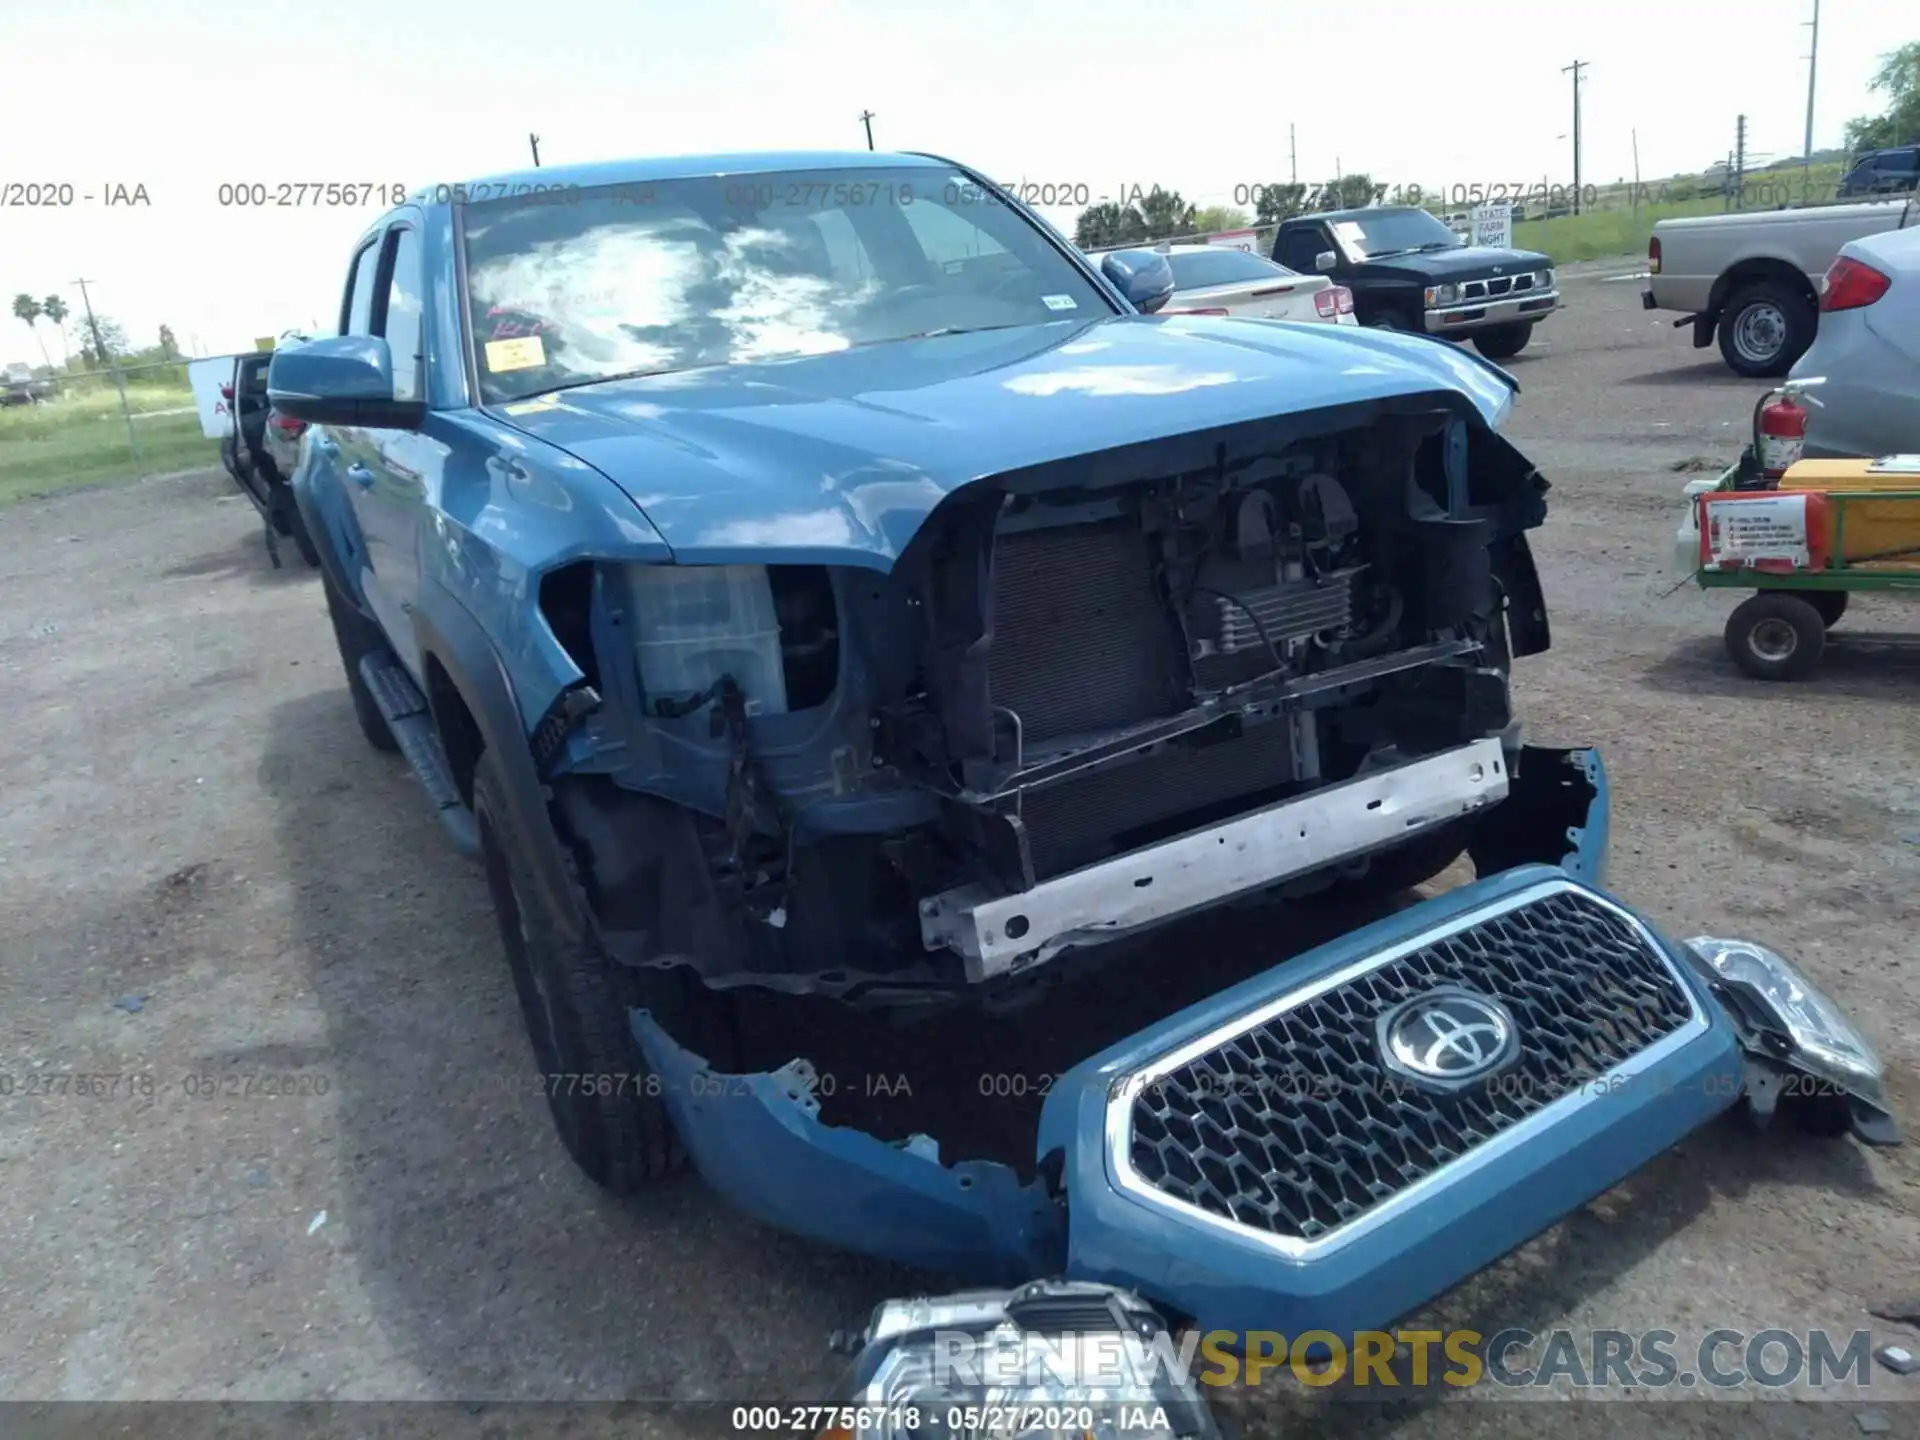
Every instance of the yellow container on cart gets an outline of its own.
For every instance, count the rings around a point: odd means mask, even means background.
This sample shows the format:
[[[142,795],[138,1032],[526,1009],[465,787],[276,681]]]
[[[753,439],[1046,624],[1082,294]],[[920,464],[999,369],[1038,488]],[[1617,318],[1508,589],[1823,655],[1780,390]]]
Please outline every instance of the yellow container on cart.
[[[1833,558],[1829,563],[1868,564],[1876,569],[1920,571],[1920,502],[1912,498],[1878,500],[1858,498],[1827,508],[1823,549]],[[1876,492],[1899,492],[1909,497],[1920,488],[1920,454],[1868,459],[1809,459],[1792,464],[1777,485],[1781,492],[1817,492],[1861,497]]]

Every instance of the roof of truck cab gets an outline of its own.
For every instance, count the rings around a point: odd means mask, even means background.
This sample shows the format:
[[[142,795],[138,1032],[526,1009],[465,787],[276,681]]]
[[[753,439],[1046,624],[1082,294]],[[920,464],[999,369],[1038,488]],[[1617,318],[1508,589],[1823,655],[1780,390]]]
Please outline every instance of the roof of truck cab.
[[[842,169],[869,169],[948,166],[951,162],[917,154],[851,150],[750,152],[679,156],[663,156],[530,168],[459,181],[468,189],[525,186],[595,186],[723,175]]]

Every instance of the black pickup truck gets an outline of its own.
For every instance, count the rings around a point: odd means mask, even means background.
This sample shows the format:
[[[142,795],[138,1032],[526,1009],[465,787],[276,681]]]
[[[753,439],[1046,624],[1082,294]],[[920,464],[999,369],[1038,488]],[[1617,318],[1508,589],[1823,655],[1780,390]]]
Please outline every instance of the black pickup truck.
[[[1361,324],[1419,332],[1451,339],[1471,338],[1481,353],[1496,361],[1511,358],[1525,348],[1535,324],[1560,306],[1550,257],[1536,252],[1468,245],[1429,211],[1409,206],[1383,206],[1298,216],[1281,223],[1271,257],[1277,263],[1306,274],[1324,274],[1351,290]]]

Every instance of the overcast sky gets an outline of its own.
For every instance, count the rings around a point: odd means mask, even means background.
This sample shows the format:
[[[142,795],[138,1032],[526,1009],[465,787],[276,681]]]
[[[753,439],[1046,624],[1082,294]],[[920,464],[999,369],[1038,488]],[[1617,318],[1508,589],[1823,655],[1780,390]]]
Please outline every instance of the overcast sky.
[[[165,321],[187,347],[213,353],[333,317],[351,244],[377,210],[221,208],[222,181],[429,182],[496,173],[528,162],[527,131],[538,131],[547,163],[666,153],[865,145],[857,114],[871,108],[879,148],[935,150],[1005,179],[1088,185],[1093,196],[1160,182],[1201,203],[1232,201],[1237,186],[1288,178],[1288,123],[1296,126],[1300,178],[1330,178],[1337,163],[1395,185],[1571,181],[1569,61],[1591,61],[1583,89],[1583,179],[1607,183],[1632,174],[1635,129],[1643,177],[1699,170],[1730,149],[1737,113],[1748,112],[1751,148],[1765,158],[1799,153],[1804,122],[1808,0],[1626,0],[1576,7],[1517,0],[1157,3],[1153,0],[866,0],[509,3],[505,0],[250,0],[242,6],[183,0],[15,0],[0,11],[0,182],[64,182],[97,198],[65,210],[0,207],[0,299],[59,291],[78,309],[74,278],[88,277],[95,306],[147,345]],[[1838,145],[1846,119],[1876,108],[1865,87],[1879,56],[1916,35],[1884,0],[1825,0],[1815,146]],[[0,308],[0,360],[38,358],[26,328]],[[112,184],[145,185],[149,207],[105,208],[99,199]]]

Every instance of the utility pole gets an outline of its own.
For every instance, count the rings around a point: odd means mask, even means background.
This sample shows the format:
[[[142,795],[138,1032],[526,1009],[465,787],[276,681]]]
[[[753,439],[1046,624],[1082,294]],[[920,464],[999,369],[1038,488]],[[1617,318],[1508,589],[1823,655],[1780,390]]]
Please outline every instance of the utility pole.
[[[95,354],[105,359],[113,375],[136,466],[140,477],[144,477],[147,469],[138,441],[127,400],[124,380],[115,358],[104,344],[91,307],[87,289],[88,280],[83,278],[74,282],[80,289]]]
[[[1577,60],[1562,69],[1562,73],[1571,73],[1573,88],[1573,126],[1572,130],[1573,170],[1573,214],[1580,215],[1581,195],[1581,110],[1580,99],[1581,71],[1591,63]]]
[[[1291,121],[1289,127],[1290,167],[1290,184],[1297,184],[1297,150],[1295,126]]]
[[[1733,171],[1731,177],[1735,209],[1744,209],[1744,174],[1746,155],[1747,116],[1741,113],[1737,118]]]
[[[1639,208],[1641,201],[1641,187],[1640,170],[1637,147],[1637,127],[1631,130],[1634,176],[1633,205],[1637,224]]]
[[[1809,64],[1803,155],[1804,165],[1810,169],[1813,138],[1815,94],[1819,25],[1819,0],[1813,0],[1812,19],[1804,24],[1810,27],[1811,35],[1810,51],[1807,59]]]
[[[869,110],[863,110],[859,118],[864,126],[868,148],[871,152],[874,148],[871,124],[871,120],[875,118],[874,113]]]
[[[528,137],[532,154],[534,168],[539,168],[540,164],[539,149],[540,137],[530,131]]]

